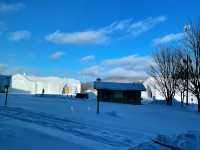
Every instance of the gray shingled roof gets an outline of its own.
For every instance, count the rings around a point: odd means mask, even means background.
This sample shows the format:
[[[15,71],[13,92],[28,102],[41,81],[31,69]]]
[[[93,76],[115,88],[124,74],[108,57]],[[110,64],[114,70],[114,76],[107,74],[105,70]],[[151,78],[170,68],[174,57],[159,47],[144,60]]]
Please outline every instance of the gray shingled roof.
[[[123,90],[121,91],[129,90],[129,91],[131,90],[144,91],[146,90],[143,84],[141,83],[123,83],[109,82],[95,81],[94,83],[94,87],[95,89],[99,89],[114,90]]]

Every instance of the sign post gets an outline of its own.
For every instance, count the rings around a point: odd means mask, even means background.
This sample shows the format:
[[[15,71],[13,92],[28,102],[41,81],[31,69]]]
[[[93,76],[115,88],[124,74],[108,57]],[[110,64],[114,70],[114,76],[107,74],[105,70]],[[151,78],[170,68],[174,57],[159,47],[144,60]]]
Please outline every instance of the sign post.
[[[5,93],[6,95],[5,104],[3,105],[7,106],[8,93],[8,88],[10,87],[8,86],[9,85],[5,86]]]
[[[11,84],[11,76],[7,75],[0,75],[0,92],[7,94],[4,96],[6,96],[4,105],[7,106],[8,96],[8,90]]]
[[[99,114],[99,97],[97,95],[97,114]]]
[[[100,99],[99,94],[97,89],[97,114],[99,114],[100,110],[99,111],[100,103]],[[97,78],[95,83],[94,81],[94,87],[96,90],[96,83],[101,82],[101,80],[102,79],[98,78]]]

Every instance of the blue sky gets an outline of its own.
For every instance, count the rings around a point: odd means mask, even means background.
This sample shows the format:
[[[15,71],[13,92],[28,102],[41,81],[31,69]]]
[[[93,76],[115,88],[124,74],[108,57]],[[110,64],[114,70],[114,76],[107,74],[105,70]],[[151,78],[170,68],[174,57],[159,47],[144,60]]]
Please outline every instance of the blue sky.
[[[0,1],[0,71],[7,73],[21,73],[25,72],[32,75],[51,76],[51,75],[72,77],[82,80],[92,80],[98,77],[131,77],[146,76],[146,70],[151,62],[151,55],[157,45],[166,44],[179,41],[183,36],[183,26],[187,21],[197,19],[200,14],[199,8],[200,4],[200,0],[184,0],[180,1],[168,0],[163,1],[155,0],[150,1],[142,0],[69,0],[53,0],[49,1],[45,0],[23,0],[19,1],[9,0],[4,1]]]

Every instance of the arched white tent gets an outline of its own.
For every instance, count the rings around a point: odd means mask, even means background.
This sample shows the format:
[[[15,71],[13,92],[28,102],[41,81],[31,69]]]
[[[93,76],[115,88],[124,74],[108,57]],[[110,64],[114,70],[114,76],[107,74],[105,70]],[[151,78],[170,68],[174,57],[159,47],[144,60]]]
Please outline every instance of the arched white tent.
[[[75,94],[80,92],[81,88],[81,84],[80,81],[74,79],[70,79],[55,77],[44,77],[30,76],[18,74],[12,76],[12,86],[11,84],[12,90],[10,90],[14,93],[24,93],[37,94],[41,94],[43,89],[45,94],[50,94],[61,95],[63,91],[64,86],[66,85],[70,86],[71,90],[70,95],[75,95]]]
[[[12,76],[11,87],[11,92],[14,93],[23,93],[23,94],[27,93],[31,94],[35,94],[35,83],[32,81],[28,79],[24,76],[19,74]]]

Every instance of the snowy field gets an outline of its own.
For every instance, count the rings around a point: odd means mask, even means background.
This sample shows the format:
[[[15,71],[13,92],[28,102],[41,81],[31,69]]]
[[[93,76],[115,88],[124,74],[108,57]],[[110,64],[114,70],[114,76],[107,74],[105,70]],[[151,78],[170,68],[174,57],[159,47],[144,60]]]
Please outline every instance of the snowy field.
[[[72,98],[60,97],[42,97],[30,95],[9,95],[8,100],[8,107],[3,107],[5,95],[0,95],[0,150],[19,150],[24,149],[26,150],[45,149],[51,150],[55,149],[64,150],[68,149],[79,150],[88,150],[92,149],[103,150],[103,149],[108,150],[114,149],[118,150],[129,149],[164,149],[158,145],[156,146],[150,141],[157,138],[161,135],[165,136],[164,140],[170,141],[170,143],[177,144],[184,149],[189,145],[191,149],[199,149],[200,147],[194,143],[188,145],[186,140],[188,137],[194,142],[194,139],[200,143],[200,114],[196,112],[196,106],[190,106],[187,108],[181,108],[180,104],[175,104],[173,107],[167,106],[161,103],[147,103],[143,105],[131,105],[108,103],[100,103],[100,115],[96,114],[96,100],[89,100],[85,101]],[[182,143],[176,140],[182,138]],[[191,138],[192,135],[195,138]]]

